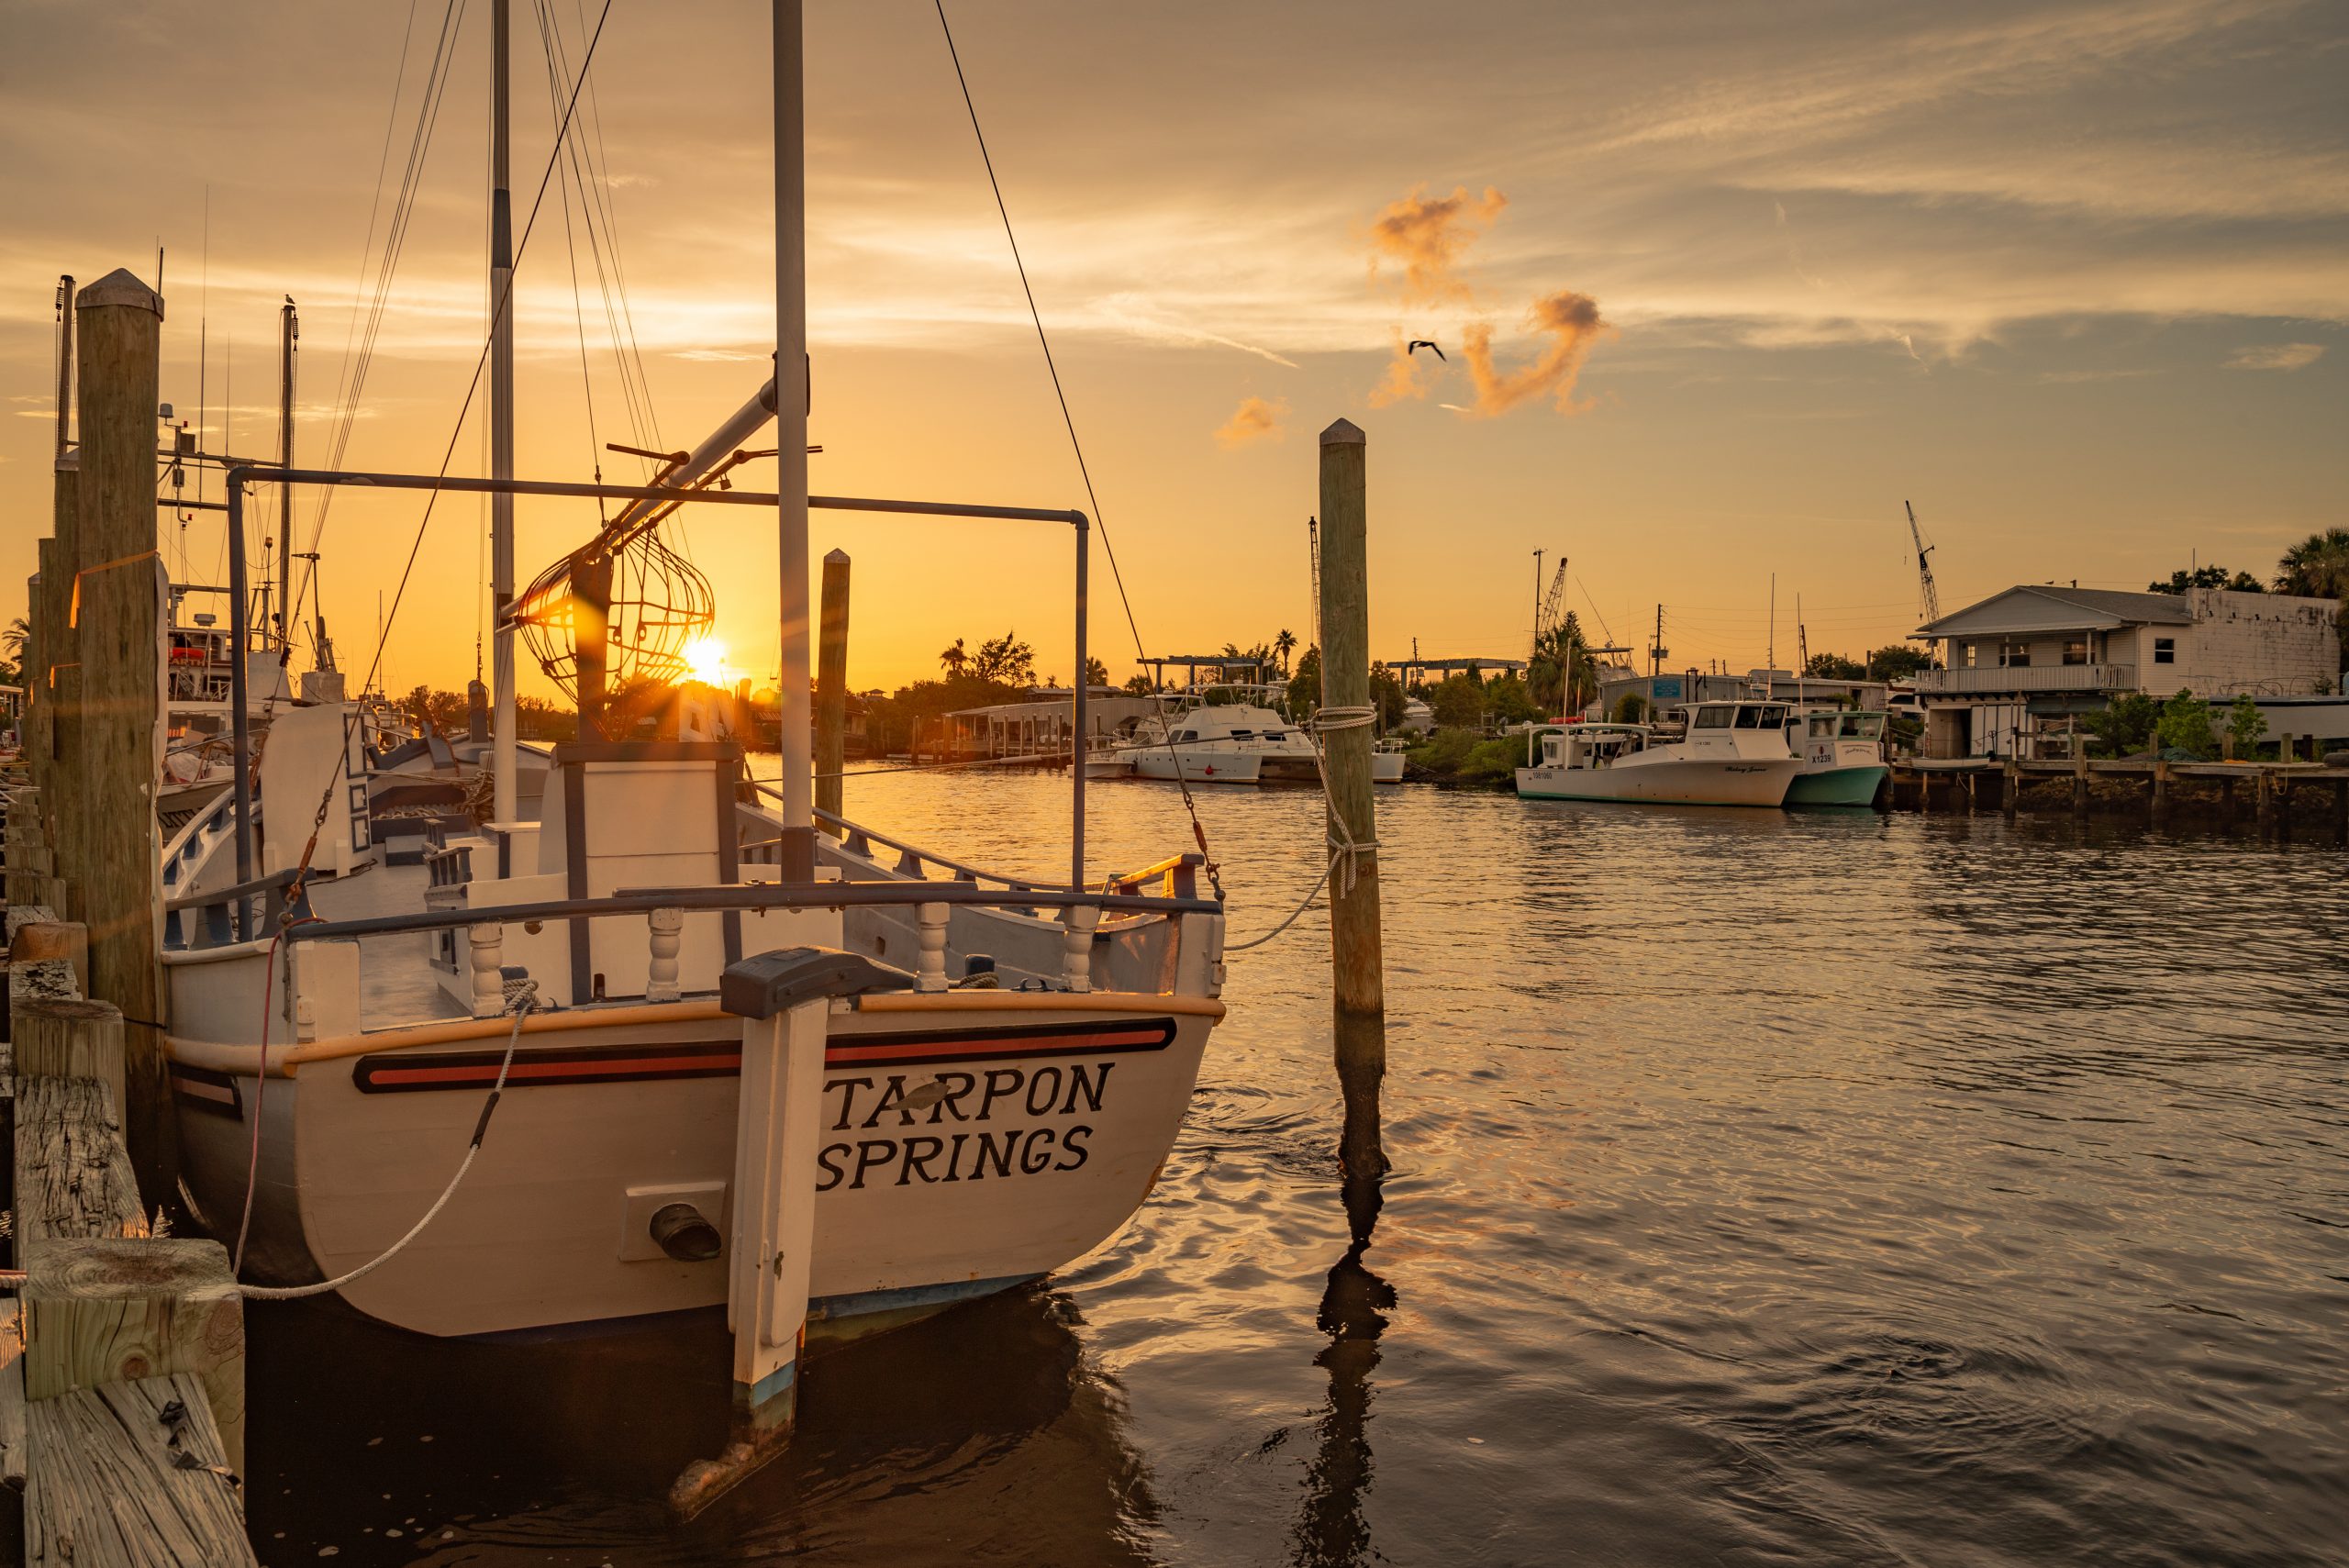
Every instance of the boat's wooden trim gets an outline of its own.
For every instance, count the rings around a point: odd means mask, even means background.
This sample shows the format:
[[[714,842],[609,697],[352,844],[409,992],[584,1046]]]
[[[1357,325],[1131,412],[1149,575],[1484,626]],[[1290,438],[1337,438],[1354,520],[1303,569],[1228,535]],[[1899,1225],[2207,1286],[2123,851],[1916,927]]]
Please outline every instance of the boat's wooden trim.
[[[1115,993],[1023,992],[1012,990],[953,990],[931,993],[875,993],[856,998],[859,1012],[1001,1011],[1098,1011],[1206,1017],[1219,1021],[1226,1014],[1225,1005],[1217,998],[1170,995]]]
[[[1219,999],[1172,995],[963,990],[935,993],[879,993],[855,998],[860,1012],[929,1013],[1018,1011],[1052,1012],[1071,1011],[1198,1016],[1219,1021],[1227,1011]],[[306,1064],[417,1047],[506,1039],[514,1026],[507,1016],[413,1025],[269,1049],[270,1075],[291,1077]],[[591,1029],[698,1022],[728,1017],[713,997],[667,1003],[630,1005],[531,1015],[524,1020],[523,1033],[532,1036]],[[165,1046],[170,1060],[219,1072],[250,1073],[256,1046],[166,1036]]]

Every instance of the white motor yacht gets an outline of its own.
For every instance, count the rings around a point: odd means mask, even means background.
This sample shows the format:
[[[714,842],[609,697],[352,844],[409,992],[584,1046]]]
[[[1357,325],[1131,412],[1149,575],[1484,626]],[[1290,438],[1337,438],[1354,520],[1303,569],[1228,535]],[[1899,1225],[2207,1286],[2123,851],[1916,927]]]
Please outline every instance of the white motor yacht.
[[[1528,766],[1517,771],[1517,790],[1521,797],[1685,805],[1776,806],[1784,804],[1789,785],[1804,764],[1787,750],[1785,729],[1787,704],[1759,702],[1698,703],[1690,712],[1685,740],[1660,741],[1653,726],[1592,723],[1537,727],[1528,733]]]

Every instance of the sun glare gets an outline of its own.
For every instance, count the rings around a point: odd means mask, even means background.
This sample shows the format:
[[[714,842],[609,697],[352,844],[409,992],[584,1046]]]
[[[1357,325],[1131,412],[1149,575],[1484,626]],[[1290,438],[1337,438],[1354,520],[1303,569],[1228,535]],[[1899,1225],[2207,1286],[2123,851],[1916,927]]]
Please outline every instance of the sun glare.
[[[714,637],[704,637],[688,643],[685,651],[689,679],[723,689],[729,683],[729,671],[725,662],[726,643]]]

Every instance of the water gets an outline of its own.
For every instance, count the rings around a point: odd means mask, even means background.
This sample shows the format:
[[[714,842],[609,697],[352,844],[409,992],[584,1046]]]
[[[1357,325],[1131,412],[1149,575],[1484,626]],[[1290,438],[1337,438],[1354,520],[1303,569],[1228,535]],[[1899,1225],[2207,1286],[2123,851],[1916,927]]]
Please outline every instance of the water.
[[[816,1362],[792,1451],[691,1528],[670,1529],[657,1501],[681,1463],[711,1450],[725,1396],[726,1345],[713,1328],[570,1349],[422,1344],[309,1308],[252,1308],[250,1525],[265,1562],[675,1565],[752,1563],[2339,1563],[2349,1538],[2349,920],[2339,852],[2063,823],[1611,808],[1408,787],[1382,795],[1393,1173],[1370,1245],[1352,1260],[1333,1164],[1325,927],[1318,915],[1232,966],[1228,1001],[1183,1138],[1152,1199],[1112,1245],[1038,1289],[978,1304]],[[1050,874],[1065,817],[1057,777],[921,774],[852,783],[851,813],[980,863]],[[1270,791],[1201,795],[1241,939],[1268,928],[1313,878],[1319,796]],[[1169,787],[1096,786],[1096,868],[1154,861],[1187,838]]]

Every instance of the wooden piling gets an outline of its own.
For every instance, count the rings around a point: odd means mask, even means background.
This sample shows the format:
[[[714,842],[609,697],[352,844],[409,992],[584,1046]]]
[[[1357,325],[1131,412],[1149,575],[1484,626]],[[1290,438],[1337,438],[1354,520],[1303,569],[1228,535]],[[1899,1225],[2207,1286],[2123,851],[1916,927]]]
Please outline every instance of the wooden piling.
[[[836,548],[826,554],[822,563],[814,756],[814,797],[817,809],[840,815],[843,807],[842,778],[846,717],[846,661],[849,634],[851,557]]]
[[[2165,824],[2169,818],[2171,807],[2170,788],[2171,777],[2169,762],[2157,759],[2154,763],[2149,784],[2149,798],[2150,818],[2154,825]]]
[[[119,1106],[124,1085],[124,1027],[121,1011],[107,1003],[30,995],[12,998],[10,1009],[11,1040],[16,1072],[19,1076],[94,1080],[106,1085],[113,1104]],[[19,940],[26,932],[42,929],[29,925],[19,931]],[[12,973],[21,961],[11,953]]]
[[[2090,791],[2088,760],[2084,751],[2075,745],[2072,812],[2076,819],[2085,820],[2089,813]]]
[[[2019,760],[2009,755],[2003,763],[2001,787],[2001,815],[2008,823],[2015,822],[2019,810],[2019,797],[2021,785],[2021,773]]]
[[[2274,774],[2271,769],[2263,765],[2256,770],[2256,823],[2259,831],[2264,838],[2275,829],[2275,803]]]
[[[1375,817],[1370,771],[1375,711],[1369,682],[1366,561],[1366,440],[1363,430],[1341,417],[1321,433],[1319,446],[1320,554],[1323,703],[1321,734],[1328,783],[1328,851],[1337,862],[1330,879],[1336,1064],[1345,1102],[1341,1162],[1349,1179],[1362,1180],[1384,1173],[1379,1098],[1385,1066],[1383,965]]]
[[[166,580],[156,546],[155,439],[162,299],[131,273],[118,270],[81,291],[76,300],[80,446],[77,645],[83,677],[80,828],[67,873],[78,884],[79,917],[88,925],[93,995],[119,1006],[126,1020],[123,1119],[133,1163],[150,1207],[177,1201],[176,1126],[163,1053],[159,830],[155,798],[162,738],[161,691]]]
[[[2221,780],[2220,794],[2221,817],[2223,826],[2231,829],[2235,826],[2238,817],[2238,809],[2236,795],[2236,780],[2231,776]]]
[[[66,904],[51,906],[69,917],[80,915],[78,885],[85,873],[80,854],[79,827],[87,814],[80,767],[82,742],[80,703],[83,676],[80,658],[75,592],[81,562],[81,457],[78,450],[61,455],[55,462],[53,483],[53,539],[43,573],[51,639],[41,659],[48,689],[50,762],[45,773],[43,800],[50,843],[71,871]]]
[[[17,925],[8,942],[7,958],[11,968],[20,964],[59,961],[71,965],[78,991],[84,995],[88,995],[89,973],[87,928],[79,922],[30,920]],[[20,1073],[26,1071],[20,1064],[16,1070]]]

